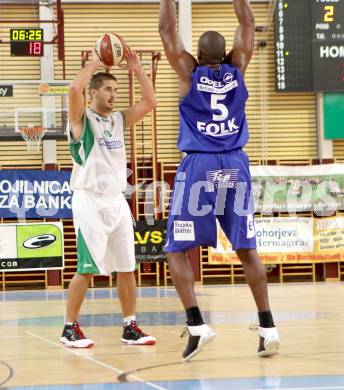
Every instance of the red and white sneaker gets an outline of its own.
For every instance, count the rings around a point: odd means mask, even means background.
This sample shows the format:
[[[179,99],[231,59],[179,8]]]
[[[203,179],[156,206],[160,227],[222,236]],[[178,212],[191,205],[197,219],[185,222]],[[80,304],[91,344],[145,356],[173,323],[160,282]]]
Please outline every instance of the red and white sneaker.
[[[79,323],[75,321],[72,325],[65,325],[63,332],[60,339],[60,342],[68,347],[81,348],[88,348],[93,346],[94,345],[94,341],[85,337],[80,327]]]
[[[155,338],[144,333],[143,333],[141,329],[137,326],[136,321],[131,321],[130,324],[123,326],[123,332],[121,340],[123,344],[134,345],[153,345],[157,342]]]

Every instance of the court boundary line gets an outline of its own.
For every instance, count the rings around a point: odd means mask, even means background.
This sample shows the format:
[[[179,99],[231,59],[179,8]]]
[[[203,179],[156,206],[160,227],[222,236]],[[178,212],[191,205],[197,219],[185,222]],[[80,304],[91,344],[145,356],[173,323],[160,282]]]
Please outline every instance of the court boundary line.
[[[146,381],[137,376],[129,373],[135,371],[133,370],[126,372],[119,369],[101,361],[89,356],[85,356],[78,352],[77,350],[65,347],[61,344],[52,341],[44,337],[28,331],[25,331],[25,333],[32,337],[39,339],[43,341],[56,347],[58,347],[71,354],[92,362],[104,368],[106,368],[118,374],[123,374],[134,379],[138,382],[140,382],[158,390],[168,390],[165,388],[148,381]],[[280,387],[279,390],[344,390],[344,386],[333,386],[329,385],[329,386],[290,387]],[[257,387],[253,387],[246,390],[266,390],[266,388]],[[163,380],[163,382],[169,382],[169,380]],[[246,378],[236,378],[237,379],[248,379]],[[173,365],[177,364],[177,362],[171,364]],[[233,378],[226,378],[230,380],[235,378]],[[140,370],[138,368],[136,372]],[[118,383],[124,383],[123,381]],[[126,382],[129,383],[134,383],[132,382]]]
[[[343,390],[344,388],[344,386],[321,386],[317,387],[279,387],[278,390]],[[265,387],[263,388],[251,388],[247,390],[266,390],[267,388]]]
[[[27,331],[24,332],[30,336],[39,339],[48,343],[54,346],[62,349],[65,351],[74,355],[90,361],[104,368],[106,368],[116,373],[117,374],[122,374],[125,372],[124,371],[117,369],[117,368],[102,362],[101,361],[89,356],[84,356],[80,353],[70,348],[67,348],[60,344],[54,342],[41,336],[31,332]],[[158,390],[167,390],[166,388],[156,385],[153,383],[145,380],[135,375],[128,375],[131,377],[136,380],[136,381],[141,382],[149,386]]]
[[[8,370],[8,374],[7,378],[6,378],[0,382],[0,386],[2,386],[6,384],[9,380],[11,380],[14,375],[14,371],[12,367],[6,362],[4,361],[0,361],[0,364],[4,365]]]

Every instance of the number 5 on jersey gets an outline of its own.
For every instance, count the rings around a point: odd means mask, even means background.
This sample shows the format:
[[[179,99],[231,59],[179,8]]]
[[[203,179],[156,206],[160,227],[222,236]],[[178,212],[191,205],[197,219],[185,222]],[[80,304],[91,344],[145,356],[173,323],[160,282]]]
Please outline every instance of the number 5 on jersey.
[[[223,121],[227,119],[229,114],[227,107],[223,104],[218,102],[226,99],[226,95],[212,94],[211,95],[211,109],[220,111],[222,113],[219,115],[214,113],[213,116],[213,121]]]

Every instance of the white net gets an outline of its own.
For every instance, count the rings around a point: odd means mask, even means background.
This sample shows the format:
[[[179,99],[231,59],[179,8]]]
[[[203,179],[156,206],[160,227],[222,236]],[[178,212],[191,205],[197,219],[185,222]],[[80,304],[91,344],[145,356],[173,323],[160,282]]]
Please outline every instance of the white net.
[[[23,138],[26,142],[27,146],[27,150],[30,154],[30,152],[35,152],[40,151],[40,147],[42,138],[43,138],[45,131],[45,129],[41,127],[37,126],[35,127],[24,127],[20,129]]]

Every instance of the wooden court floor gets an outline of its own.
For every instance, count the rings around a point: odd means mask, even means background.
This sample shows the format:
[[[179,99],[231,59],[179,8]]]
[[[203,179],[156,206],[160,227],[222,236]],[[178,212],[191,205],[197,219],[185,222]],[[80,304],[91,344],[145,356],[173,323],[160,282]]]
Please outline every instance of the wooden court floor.
[[[157,337],[158,343],[154,346],[124,346],[120,342],[122,320],[115,289],[90,289],[83,307],[80,322],[87,337],[95,339],[95,347],[84,350],[68,349],[58,343],[64,319],[66,291],[16,291],[0,293],[1,304],[0,323],[0,385],[1,389],[126,389],[284,389],[344,389],[344,283],[324,283],[308,284],[300,283],[295,284],[274,284],[269,286],[273,313],[280,332],[281,344],[280,354],[271,358],[262,359],[257,357],[258,335],[247,328],[257,322],[254,303],[246,285],[226,286],[196,286],[198,299],[206,320],[217,332],[217,338],[191,363],[181,363],[181,353],[188,339],[179,337],[184,325],[184,314],[173,287],[149,288],[138,288],[138,321],[143,330]]]

